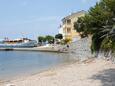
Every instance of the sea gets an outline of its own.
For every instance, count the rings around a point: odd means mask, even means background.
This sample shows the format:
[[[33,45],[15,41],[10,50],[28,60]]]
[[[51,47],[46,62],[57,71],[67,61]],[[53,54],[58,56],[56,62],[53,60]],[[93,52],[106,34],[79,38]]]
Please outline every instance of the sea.
[[[65,64],[71,62],[75,61],[73,57],[68,53],[61,53],[45,52],[29,51],[0,51],[0,80],[9,80],[19,77],[27,76],[38,73],[42,71],[47,70],[54,67]]]

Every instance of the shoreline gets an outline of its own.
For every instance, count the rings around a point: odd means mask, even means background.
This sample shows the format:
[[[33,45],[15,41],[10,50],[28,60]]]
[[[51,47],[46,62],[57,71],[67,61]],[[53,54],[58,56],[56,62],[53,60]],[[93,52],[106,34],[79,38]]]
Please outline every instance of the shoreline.
[[[10,80],[0,80],[0,86],[4,86],[2,85],[9,83],[13,81],[21,81],[25,79],[30,78],[30,77],[38,75],[46,72],[58,69],[63,68],[69,65],[71,65],[78,62],[78,60],[74,60],[76,59],[73,60],[69,62],[65,62],[54,66],[51,67],[53,68],[49,68],[41,70],[35,73],[33,73],[19,77],[18,75],[18,77],[14,77]]]
[[[20,77],[18,79],[12,80],[11,81],[2,84],[0,84],[0,86],[7,86],[9,84],[13,85],[13,86],[38,86],[39,85],[39,86],[104,86],[103,83],[106,84],[106,83],[102,82],[103,80],[105,80],[105,82],[107,82],[106,80],[108,80],[110,77],[107,76],[107,77],[101,75],[99,76],[101,78],[99,81],[97,77],[97,81],[96,79],[95,76],[98,76],[100,74],[100,72],[105,70],[115,69],[115,64],[112,64],[111,61],[102,60],[102,59],[94,59],[94,60],[88,60],[82,63],[81,62],[79,63],[79,62],[75,62],[70,64],[63,65],[62,66],[61,65],[54,68],[49,69],[41,72],[39,73],[33,74],[33,75],[24,78],[20,78]],[[115,83],[114,83],[115,81],[111,81],[107,83],[108,84],[107,86],[111,86],[111,84],[114,84],[115,85]],[[110,74],[111,74],[111,71],[110,71]],[[114,72],[113,75],[115,74]],[[107,78],[107,79],[104,79]],[[115,71],[113,70],[113,71]],[[101,80],[101,79],[103,79]],[[102,73],[103,74],[103,73]],[[103,77],[104,77],[104,78]],[[93,83],[92,83],[93,82]]]

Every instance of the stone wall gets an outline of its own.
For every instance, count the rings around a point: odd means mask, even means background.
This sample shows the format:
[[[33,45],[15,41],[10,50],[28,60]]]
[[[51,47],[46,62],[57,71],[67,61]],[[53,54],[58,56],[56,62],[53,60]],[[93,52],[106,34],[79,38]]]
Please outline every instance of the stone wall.
[[[95,57],[96,54],[93,55],[91,52],[90,45],[91,47],[91,37],[89,38],[84,38],[70,44],[69,50],[70,48],[69,52],[71,55],[72,56],[76,59],[85,60],[89,58]],[[98,58],[102,59],[113,60],[111,61],[115,63],[115,53],[109,53],[108,56],[105,56],[104,52],[99,52],[98,55],[97,59]]]
[[[91,42],[91,38],[85,38],[81,39],[75,42],[71,43],[69,48],[70,50],[70,54],[72,55],[77,59],[81,59],[82,60],[93,57],[93,55],[91,53],[91,48],[90,50]]]

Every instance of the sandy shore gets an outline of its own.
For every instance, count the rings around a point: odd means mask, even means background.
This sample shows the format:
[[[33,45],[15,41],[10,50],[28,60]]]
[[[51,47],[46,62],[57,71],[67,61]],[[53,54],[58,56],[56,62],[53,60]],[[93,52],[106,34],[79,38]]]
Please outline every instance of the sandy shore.
[[[37,74],[24,78],[22,78],[14,80],[11,81],[6,83],[2,83],[0,86],[115,86],[115,64],[113,64],[109,61],[102,60],[98,59],[94,60],[83,61],[85,62],[83,63],[76,63],[78,62],[64,66],[59,67],[51,69],[47,71],[45,71],[41,73]]]

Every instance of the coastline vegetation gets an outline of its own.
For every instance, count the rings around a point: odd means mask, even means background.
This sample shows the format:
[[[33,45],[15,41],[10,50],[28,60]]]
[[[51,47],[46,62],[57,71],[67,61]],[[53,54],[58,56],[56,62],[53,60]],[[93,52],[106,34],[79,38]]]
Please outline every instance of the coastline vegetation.
[[[46,42],[50,44],[54,43],[54,37],[50,35],[45,35],[47,36],[39,36],[38,39],[38,43],[41,45],[46,43]]]
[[[53,43],[58,44],[65,45],[71,42],[71,39],[66,39],[68,38],[64,39],[63,40],[63,35],[61,34],[56,34],[55,37],[50,35],[43,36],[39,36],[38,39],[38,44],[41,46],[45,44],[55,44]]]
[[[113,53],[115,52],[115,0],[102,0],[99,2],[97,2],[95,6],[90,8],[88,12],[86,13],[84,17],[80,17],[77,22],[75,22],[74,26],[75,28],[80,34],[82,38],[85,37],[90,36],[88,35],[92,36],[92,42],[91,47],[92,53],[97,53],[97,55],[99,51],[104,51],[106,53],[110,52]]]
[[[61,34],[56,34],[55,37],[57,39],[61,39],[59,40],[63,39],[63,35]]]

